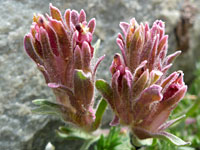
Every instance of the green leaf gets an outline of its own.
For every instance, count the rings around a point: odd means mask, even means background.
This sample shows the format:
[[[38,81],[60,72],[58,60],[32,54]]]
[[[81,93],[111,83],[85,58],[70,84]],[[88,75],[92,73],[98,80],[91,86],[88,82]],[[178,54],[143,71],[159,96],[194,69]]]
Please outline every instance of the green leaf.
[[[53,103],[45,99],[35,99],[37,100],[33,100],[32,103],[36,105],[46,105],[54,107],[57,107],[59,105],[54,103]]]
[[[59,132],[60,131],[66,134],[69,134],[75,131],[75,129],[71,127],[64,126],[60,126],[59,128]]]
[[[63,126],[58,128],[60,129],[56,131],[59,137],[60,136],[61,138],[68,139],[74,139],[85,140],[89,140],[95,137],[91,136],[93,135],[88,134],[88,133],[76,128]]]
[[[170,126],[180,121],[181,121],[181,120],[186,118],[186,115],[183,115],[175,119],[168,121],[159,127],[160,132],[162,130],[164,130]]]
[[[33,113],[44,114],[49,114],[61,116],[61,114],[60,105],[55,103],[53,103],[44,99],[39,99],[31,101],[34,103],[32,104],[39,105],[39,107],[32,110]]]
[[[170,133],[166,132],[161,132],[157,134],[156,133],[154,137],[156,137],[166,139],[172,143],[177,146],[181,146],[190,145],[191,143],[190,142],[186,142],[181,139],[178,137]]]
[[[112,88],[110,86],[105,80],[100,79],[96,81],[96,86],[97,90],[99,90],[106,99],[109,98],[107,99],[111,98],[112,94]]]
[[[114,127],[110,128],[110,131],[108,135],[106,136],[103,135],[103,133],[97,142],[95,146],[95,150],[130,150],[131,148],[130,141],[129,143],[129,139],[126,135],[128,134],[124,134],[120,133],[121,129],[117,127]]]
[[[107,102],[103,99],[102,99],[98,106],[95,116],[96,116],[95,122],[93,124],[93,130],[92,128],[93,131],[97,129],[98,128],[100,124],[104,113],[107,107]]]
[[[152,142],[151,146],[155,146],[157,144],[157,140],[159,139],[154,138]]]

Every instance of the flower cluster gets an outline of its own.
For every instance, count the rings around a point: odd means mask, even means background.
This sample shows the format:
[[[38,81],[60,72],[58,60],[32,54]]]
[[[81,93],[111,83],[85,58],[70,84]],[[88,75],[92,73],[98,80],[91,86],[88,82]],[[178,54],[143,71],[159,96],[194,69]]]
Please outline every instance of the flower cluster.
[[[30,33],[27,34],[24,39],[24,46],[27,53],[33,60],[37,65],[38,69],[42,72],[49,87],[51,87],[56,97],[57,102],[60,106],[62,113],[62,118],[66,121],[68,121],[84,129],[89,130],[95,118],[93,107],[94,101],[94,80],[95,72],[99,63],[103,58],[102,57],[94,68],[91,67],[91,60],[93,57],[94,48],[91,46],[92,38],[96,24],[95,19],[91,19],[87,24],[85,11],[81,9],[80,13],[74,10],[66,10],[65,14],[63,19],[59,10],[55,7],[50,4],[50,10],[51,16],[46,15],[46,18],[42,15],[38,14],[33,16],[33,23],[31,27]]]
[[[117,43],[121,50],[122,56],[119,53],[115,54],[114,59],[110,67],[110,71],[112,75],[112,82],[110,88],[107,84],[108,93],[98,87],[98,81],[96,86],[108,102],[115,113],[115,117],[111,123],[111,125],[115,125],[120,122],[121,124],[128,125],[136,136],[141,139],[145,139],[157,135],[174,122],[166,123],[171,111],[175,108],[178,103],[183,97],[186,92],[187,88],[183,81],[183,73],[180,71],[175,72],[166,77],[167,70],[172,66],[172,61],[181,53],[179,51],[166,57],[168,42],[167,44],[168,37],[165,33],[164,23],[161,21],[155,21],[151,29],[147,23],[145,25],[141,24],[139,25],[134,18],[130,20],[130,24],[123,22],[119,24],[124,34],[124,38],[120,33],[118,34]]]
[[[185,95],[187,88],[183,80],[183,74],[180,70],[167,75],[167,72],[172,65],[173,60],[182,52],[179,51],[167,56],[168,42],[168,37],[165,33],[165,27],[163,22],[158,20],[154,22],[151,29],[148,24],[140,24],[133,18],[129,23],[121,22],[120,26],[123,32],[124,36],[119,33],[116,41],[123,55],[115,54],[114,59],[110,67],[110,71],[112,75],[111,86],[103,80],[96,80],[96,87],[107,101],[110,105],[115,115],[111,125],[115,125],[120,123],[129,127],[134,135],[140,139],[164,136],[170,139],[175,139],[174,141],[181,145],[189,144],[181,140],[178,141],[176,137],[163,131],[179,119],[167,121],[171,112]],[[96,130],[101,120],[102,115],[107,105],[103,99],[95,114],[94,105],[94,90],[95,74],[98,66],[105,56],[100,57],[94,66],[91,62],[94,54],[94,49],[91,44],[96,23],[94,18],[87,22],[85,11],[81,9],[80,13],[74,10],[67,9],[64,15],[64,20],[58,9],[50,4],[50,11],[51,15],[44,16],[40,14],[34,15],[30,32],[24,37],[24,46],[27,53],[37,65],[38,68],[42,73],[48,85],[53,91],[56,97],[56,103],[52,103],[44,101],[39,101],[40,103],[58,110],[64,120],[73,124],[87,131],[91,131]]]

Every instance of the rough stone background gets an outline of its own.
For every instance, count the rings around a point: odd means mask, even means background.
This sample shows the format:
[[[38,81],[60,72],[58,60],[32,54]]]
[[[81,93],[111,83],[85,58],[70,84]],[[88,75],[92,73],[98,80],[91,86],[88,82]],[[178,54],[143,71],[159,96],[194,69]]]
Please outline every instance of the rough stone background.
[[[33,12],[44,14],[48,12],[48,5],[50,2],[57,7],[64,13],[65,9],[68,8],[80,10],[82,8],[86,10],[87,16],[89,18],[95,17],[97,20],[97,26],[94,40],[100,38],[102,41],[98,56],[104,54],[108,55],[101,65],[97,76],[109,80],[109,74],[107,71],[111,62],[114,53],[119,51],[115,42],[115,38],[120,30],[118,25],[120,21],[129,21],[130,17],[134,17],[139,21],[147,21],[151,23],[157,19],[163,19],[166,23],[167,32],[170,36],[169,54],[176,49],[176,40],[174,31],[181,17],[181,13],[180,11],[183,5],[183,0],[112,0],[27,0],[0,0],[0,71],[0,150],[44,150],[45,145],[50,141],[56,146],[56,150],[62,150],[65,145],[65,150],[77,150],[81,143],[76,141],[63,141],[57,138],[55,134],[55,130],[62,123],[55,118],[51,117],[35,115],[31,114],[31,109],[33,106],[30,101],[39,98],[45,98],[54,99],[51,90],[47,88],[40,73],[36,68],[35,64],[28,58],[23,49],[23,37],[29,30],[32,20]],[[200,25],[200,14],[198,9],[194,20],[188,32],[190,48],[181,55],[178,62],[176,68],[185,70],[185,78],[188,83],[193,79],[192,73],[195,69],[195,62],[199,59],[200,53]],[[195,0],[190,3],[197,8],[200,8],[200,1],[195,1]]]

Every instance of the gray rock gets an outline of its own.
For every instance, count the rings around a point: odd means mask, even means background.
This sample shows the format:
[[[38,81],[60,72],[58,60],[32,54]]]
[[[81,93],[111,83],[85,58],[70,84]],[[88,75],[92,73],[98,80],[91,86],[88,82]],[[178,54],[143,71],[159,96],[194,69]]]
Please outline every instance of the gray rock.
[[[180,16],[180,10],[183,0],[168,0],[164,1],[160,0],[132,0],[134,1],[126,0],[55,0],[57,1],[49,0],[0,0],[0,16],[1,20],[0,27],[0,150],[44,150],[45,146],[49,141],[56,145],[56,150],[67,149],[71,150],[75,149],[77,150],[81,143],[79,142],[66,142],[56,137],[55,130],[63,123],[52,117],[31,114],[31,109],[34,107],[31,103],[32,100],[39,98],[54,99],[53,95],[50,89],[46,86],[43,78],[33,62],[28,58],[23,49],[23,36],[29,31],[32,20],[31,20],[34,12],[44,14],[48,12],[48,4],[51,2],[64,13],[65,9],[68,8],[80,10],[82,8],[86,10],[87,16],[89,18],[95,17],[97,21],[97,28],[96,28],[94,41],[99,38],[103,41],[98,53],[98,57],[104,54],[108,55],[100,66],[98,73],[98,78],[103,78],[109,81],[110,75],[108,71],[114,52],[120,52],[115,41],[117,34],[120,30],[118,25],[120,21],[129,21],[130,18],[135,17],[138,22],[147,21],[151,23],[156,19],[163,19],[166,21],[167,31],[170,36],[169,52],[171,53],[176,47],[174,31]],[[186,71],[185,76],[188,82],[192,79],[191,73],[195,68],[195,63],[199,58],[199,49],[200,45],[199,41],[200,37],[199,33],[200,29],[200,15],[198,12],[194,23],[189,32],[190,34],[190,49],[181,56],[180,60],[188,59],[185,61],[179,61],[177,68],[182,69]],[[194,1],[195,5],[200,9],[200,2]],[[111,116],[109,116],[103,124],[107,124]]]

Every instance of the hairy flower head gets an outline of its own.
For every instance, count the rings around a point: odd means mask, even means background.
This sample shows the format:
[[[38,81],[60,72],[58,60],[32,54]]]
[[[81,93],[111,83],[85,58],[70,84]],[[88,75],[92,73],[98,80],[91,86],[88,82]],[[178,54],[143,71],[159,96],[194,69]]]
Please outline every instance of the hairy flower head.
[[[183,80],[183,75],[182,71],[175,72],[167,76],[166,72],[172,65],[172,61],[181,53],[178,51],[173,54],[166,56],[168,45],[168,37],[165,33],[165,27],[163,22],[159,20],[155,21],[150,29],[149,24],[138,24],[134,17],[129,23],[121,22],[120,26],[123,32],[124,36],[119,33],[116,41],[122,53],[122,57],[119,53],[115,54],[113,61],[110,67],[110,71],[112,75],[112,81],[111,86],[106,85],[109,90],[109,94],[102,90],[98,85],[101,81],[96,81],[97,88],[108,102],[115,113],[115,117],[111,123],[111,125],[115,125],[118,123],[129,126],[134,134],[141,139],[152,137],[160,133],[172,123],[166,123],[167,120],[172,110],[176,107],[178,103],[185,95],[187,88]]]
[[[65,120],[85,129],[89,129],[94,121],[95,117],[93,108],[94,100],[94,77],[96,70],[97,66],[103,58],[103,56],[99,61],[93,68],[91,62],[93,55],[94,49],[91,44],[94,31],[96,23],[95,24],[95,19],[91,19],[88,23],[86,20],[86,15],[83,9],[79,13],[75,10],[66,9],[64,16],[64,20],[58,9],[50,4],[50,16],[46,14],[45,16],[38,14],[34,14],[33,21],[30,32],[24,37],[24,46],[27,53],[33,60],[37,65],[39,70],[42,72],[49,87],[51,87],[56,97],[57,102],[60,106],[60,110],[62,111],[62,118]]]

